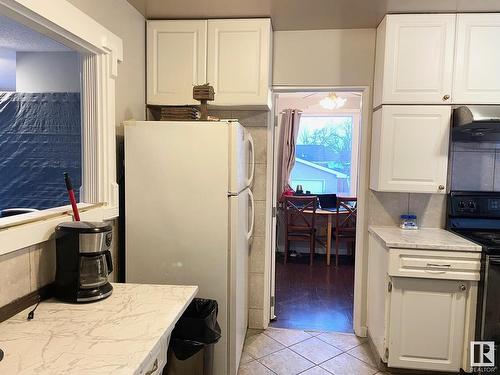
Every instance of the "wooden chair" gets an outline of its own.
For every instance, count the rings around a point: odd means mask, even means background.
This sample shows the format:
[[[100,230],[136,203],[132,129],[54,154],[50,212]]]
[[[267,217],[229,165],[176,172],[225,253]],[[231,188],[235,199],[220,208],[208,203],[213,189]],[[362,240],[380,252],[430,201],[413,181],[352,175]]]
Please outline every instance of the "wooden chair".
[[[337,197],[337,205],[335,230],[333,236],[335,240],[335,257],[336,255],[335,264],[338,268],[339,258],[339,245],[341,241],[349,243],[351,247],[351,255],[354,255],[354,250],[356,235],[357,204],[357,198],[353,197]]]
[[[318,205],[316,196],[291,196],[285,198],[284,204],[285,214],[285,252],[284,263],[287,263],[290,244],[290,240],[301,241],[308,241],[310,249],[310,265],[313,265],[313,258],[315,250],[316,233],[315,222],[316,211]]]

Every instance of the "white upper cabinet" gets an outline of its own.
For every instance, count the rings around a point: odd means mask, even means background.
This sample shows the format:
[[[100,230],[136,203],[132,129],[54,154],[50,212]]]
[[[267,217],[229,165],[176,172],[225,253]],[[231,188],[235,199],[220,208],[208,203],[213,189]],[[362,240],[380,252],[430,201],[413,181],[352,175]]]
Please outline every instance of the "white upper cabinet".
[[[451,103],[455,28],[456,15],[451,14],[407,14],[403,15],[387,15],[377,29],[375,78],[374,83],[374,107],[384,104],[441,104]]]
[[[459,14],[457,20],[456,56],[455,61],[453,95],[453,102],[459,104],[500,104],[500,14]]]
[[[206,53],[207,21],[203,20],[191,21],[162,21],[147,21],[147,103],[159,105],[183,105],[200,103],[193,100],[192,95],[193,86],[206,83]]]
[[[215,100],[212,104],[222,106],[270,106],[271,52],[271,24],[269,19],[234,19],[232,20],[208,20],[208,66],[207,81],[214,86],[215,94]]]
[[[396,192],[432,193],[446,194],[449,137],[451,110],[451,106],[417,106],[385,105],[374,112],[373,117],[370,188],[377,191]]]

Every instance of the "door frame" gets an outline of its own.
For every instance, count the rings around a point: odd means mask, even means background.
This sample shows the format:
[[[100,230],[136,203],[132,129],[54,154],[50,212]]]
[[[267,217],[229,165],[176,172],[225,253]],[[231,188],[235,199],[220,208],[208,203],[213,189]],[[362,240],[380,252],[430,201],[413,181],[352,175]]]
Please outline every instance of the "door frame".
[[[265,269],[268,279],[265,284],[269,286],[269,292],[265,297],[265,310],[269,306],[269,320],[274,319],[275,281],[275,268],[276,260],[275,256],[276,240],[277,168],[277,149],[276,145],[278,124],[278,117],[276,113],[276,94],[290,92],[328,92],[332,91],[341,92],[355,91],[361,93],[360,130],[359,135],[358,158],[358,179],[357,184],[358,208],[356,234],[355,259],[354,299],[353,320],[353,327],[355,334],[361,337],[366,337],[367,333],[366,320],[367,283],[368,231],[369,176],[371,141],[372,92],[369,86],[281,86],[273,86],[272,93],[273,98],[268,129],[267,170],[266,229],[267,236],[266,241],[266,263],[270,265]]]

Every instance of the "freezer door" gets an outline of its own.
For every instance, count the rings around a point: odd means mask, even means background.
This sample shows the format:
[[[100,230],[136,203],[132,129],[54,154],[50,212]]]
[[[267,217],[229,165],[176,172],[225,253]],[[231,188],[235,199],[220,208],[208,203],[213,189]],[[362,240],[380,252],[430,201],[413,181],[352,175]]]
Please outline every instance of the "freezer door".
[[[230,239],[230,301],[229,305],[230,317],[229,365],[230,370],[229,374],[233,375],[237,373],[246,333],[248,322],[248,282],[249,242],[253,236],[254,218],[254,201],[252,193],[249,189],[245,189],[239,194],[230,198],[230,214],[231,218]]]
[[[229,187],[229,191],[234,194],[238,193],[248,187],[251,187],[253,183],[255,167],[255,150],[253,138],[247,130],[238,123],[230,123],[229,129],[230,135],[230,166]]]

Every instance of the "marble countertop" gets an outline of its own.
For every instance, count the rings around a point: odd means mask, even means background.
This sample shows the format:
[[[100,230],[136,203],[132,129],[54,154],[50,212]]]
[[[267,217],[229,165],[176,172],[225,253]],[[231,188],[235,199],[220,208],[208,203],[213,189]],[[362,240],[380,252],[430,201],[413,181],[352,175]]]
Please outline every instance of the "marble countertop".
[[[31,307],[0,324],[0,348],[4,351],[5,357],[0,363],[0,374],[114,374],[133,374],[146,361],[157,344],[173,329],[176,322],[197,293],[198,286],[183,286],[132,284],[113,284],[114,289],[112,295],[106,299],[98,302],[86,304],[70,304],[51,299],[39,304],[33,320],[27,321],[26,317]]]
[[[465,239],[444,229],[432,228],[423,228],[416,230],[406,230],[396,227],[369,226],[369,232],[377,237],[389,248],[405,248],[433,250],[460,251],[481,251],[481,246],[475,243]]]

